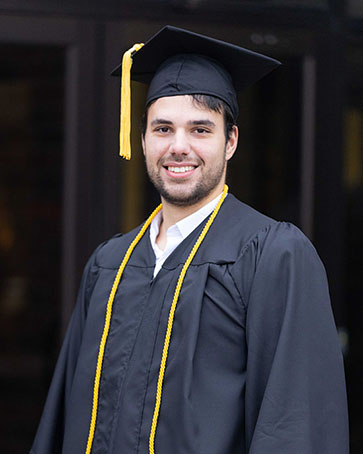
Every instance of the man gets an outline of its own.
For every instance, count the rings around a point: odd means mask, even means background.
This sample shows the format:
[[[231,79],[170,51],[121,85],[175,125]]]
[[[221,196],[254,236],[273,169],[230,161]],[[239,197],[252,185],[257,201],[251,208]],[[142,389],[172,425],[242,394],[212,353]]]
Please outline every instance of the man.
[[[142,143],[148,174],[161,196],[162,204],[142,226],[124,235],[119,235],[99,246],[86,266],[77,303],[58,362],[32,454],[61,453],[254,454],[343,454],[348,452],[347,417],[343,367],[330,305],[324,269],[312,245],[296,227],[270,219],[234,198],[225,186],[226,166],[236,149],[238,140],[236,88],[248,84],[276,66],[277,62],[258,54],[176,28],[166,27],[133,55],[133,78],[150,82],[142,136]]]

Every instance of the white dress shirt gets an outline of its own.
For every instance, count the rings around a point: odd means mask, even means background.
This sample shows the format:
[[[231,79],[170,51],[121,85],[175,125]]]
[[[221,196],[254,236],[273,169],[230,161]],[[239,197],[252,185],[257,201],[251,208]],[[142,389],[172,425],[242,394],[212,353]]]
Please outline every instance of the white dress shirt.
[[[160,249],[156,243],[156,239],[158,235],[162,217],[162,211],[159,212],[152,221],[150,227],[150,241],[156,257],[156,261],[154,271],[154,277],[155,277],[168,257],[185,238],[208,216],[212,213],[222,195],[221,194],[197,211],[186,217],[168,228],[166,245],[164,250]]]

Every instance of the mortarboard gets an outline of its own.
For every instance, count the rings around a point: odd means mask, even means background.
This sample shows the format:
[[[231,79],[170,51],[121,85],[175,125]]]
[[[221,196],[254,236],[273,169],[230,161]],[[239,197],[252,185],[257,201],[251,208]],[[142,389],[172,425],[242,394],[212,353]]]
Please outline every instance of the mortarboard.
[[[131,107],[130,78],[135,81],[149,84],[146,105],[160,97],[193,94],[202,94],[211,95],[221,99],[228,104],[236,121],[238,113],[237,92],[243,90],[280,65],[278,61],[269,57],[235,45],[193,32],[167,25],[152,37],[144,44],[136,44],[124,54],[122,64],[115,68],[111,74],[119,76],[122,71],[120,130],[120,155],[128,159],[131,155],[130,138],[130,115]]]

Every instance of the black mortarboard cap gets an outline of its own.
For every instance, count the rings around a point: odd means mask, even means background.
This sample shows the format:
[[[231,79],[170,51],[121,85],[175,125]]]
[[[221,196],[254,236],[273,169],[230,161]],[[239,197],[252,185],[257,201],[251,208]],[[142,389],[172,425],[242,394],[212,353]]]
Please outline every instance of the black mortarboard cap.
[[[238,113],[237,92],[246,88],[280,65],[278,61],[269,57],[235,45],[186,30],[167,25],[163,28],[132,54],[131,80],[149,84],[149,88],[146,100],[147,104],[160,97],[190,94],[202,94],[211,95],[221,99],[229,105],[236,121]],[[112,75],[119,75],[121,71],[121,64],[112,73]]]

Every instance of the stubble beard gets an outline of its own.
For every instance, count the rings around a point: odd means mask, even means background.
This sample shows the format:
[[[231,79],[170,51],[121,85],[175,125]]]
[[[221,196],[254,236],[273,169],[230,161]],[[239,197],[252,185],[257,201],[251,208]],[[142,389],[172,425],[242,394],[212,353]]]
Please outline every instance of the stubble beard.
[[[147,172],[150,180],[163,199],[172,205],[182,207],[190,206],[196,204],[206,198],[217,186],[223,178],[226,166],[226,162],[224,158],[225,154],[224,151],[223,161],[221,160],[217,167],[213,167],[212,171],[199,181],[197,183],[191,190],[186,193],[184,192],[173,191],[173,187],[169,189],[161,177],[160,172],[151,168],[146,161]],[[178,161],[183,163],[183,158]],[[179,160],[174,158],[174,162]],[[177,181],[174,185],[177,186]],[[184,184],[181,181],[180,185]]]

